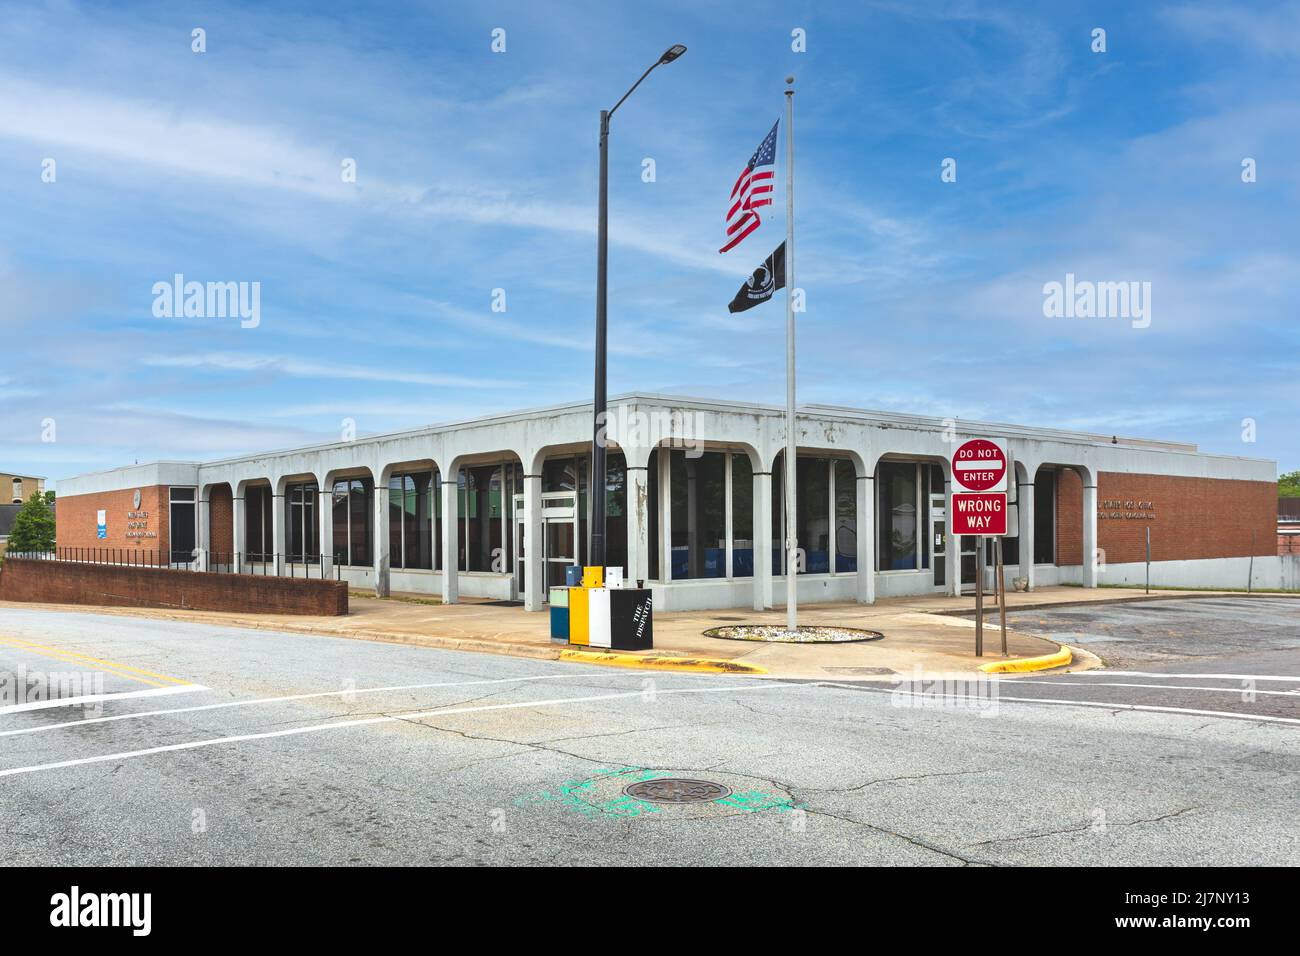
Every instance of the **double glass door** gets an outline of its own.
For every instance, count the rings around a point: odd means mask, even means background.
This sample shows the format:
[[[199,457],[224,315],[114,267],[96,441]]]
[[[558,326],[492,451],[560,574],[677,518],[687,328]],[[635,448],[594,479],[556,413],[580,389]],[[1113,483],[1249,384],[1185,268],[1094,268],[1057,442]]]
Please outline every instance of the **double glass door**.
[[[564,586],[566,582],[566,567],[580,565],[577,502],[576,494],[570,492],[554,492],[542,494],[542,554],[530,557],[525,552],[525,531],[528,518],[523,494],[515,497],[516,532],[515,537],[515,564],[516,584],[521,594],[525,591],[527,574],[534,573],[541,575],[543,601],[549,601],[549,588]]]

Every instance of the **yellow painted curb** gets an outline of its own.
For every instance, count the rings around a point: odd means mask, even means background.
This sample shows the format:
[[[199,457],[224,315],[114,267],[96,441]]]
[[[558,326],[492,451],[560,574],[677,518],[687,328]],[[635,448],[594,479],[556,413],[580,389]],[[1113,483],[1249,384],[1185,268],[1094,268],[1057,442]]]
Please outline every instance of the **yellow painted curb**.
[[[559,656],[561,660],[608,666],[706,673],[755,674],[768,674],[767,670],[761,667],[727,660],[699,658],[645,657],[628,654],[606,653],[570,650],[562,650]]]
[[[1049,655],[988,663],[980,666],[978,670],[988,673],[1008,673],[1029,672],[1054,668],[1069,665],[1073,658],[1071,650],[1067,647],[1062,646],[1056,653]]]

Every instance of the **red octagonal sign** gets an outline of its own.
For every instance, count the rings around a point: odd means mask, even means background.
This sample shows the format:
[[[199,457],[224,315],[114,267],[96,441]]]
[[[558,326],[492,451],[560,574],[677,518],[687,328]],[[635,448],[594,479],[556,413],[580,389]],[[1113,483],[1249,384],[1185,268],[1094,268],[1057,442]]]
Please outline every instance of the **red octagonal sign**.
[[[1006,489],[1006,476],[1007,466],[1006,455],[998,445],[986,439],[971,439],[959,446],[953,456],[952,463],[955,490],[971,492],[1002,491]]]

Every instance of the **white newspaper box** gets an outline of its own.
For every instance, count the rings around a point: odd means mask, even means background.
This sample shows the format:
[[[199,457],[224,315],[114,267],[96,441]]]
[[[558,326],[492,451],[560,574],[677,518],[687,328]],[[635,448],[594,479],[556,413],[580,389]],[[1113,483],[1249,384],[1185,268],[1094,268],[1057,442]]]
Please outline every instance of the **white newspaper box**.
[[[610,592],[608,588],[598,588],[588,589],[588,621],[589,647],[611,648],[611,625]]]

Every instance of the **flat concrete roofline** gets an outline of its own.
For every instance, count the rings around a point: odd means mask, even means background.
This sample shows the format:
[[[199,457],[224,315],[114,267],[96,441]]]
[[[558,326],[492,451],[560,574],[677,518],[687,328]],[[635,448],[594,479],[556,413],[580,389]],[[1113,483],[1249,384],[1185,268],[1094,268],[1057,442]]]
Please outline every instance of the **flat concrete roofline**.
[[[563,413],[592,407],[590,401],[582,400],[546,406],[540,406],[365,436],[363,441],[374,442],[525,419],[542,415]],[[610,407],[630,403],[647,403],[735,412],[779,415],[785,413],[782,405],[680,395],[656,392],[629,392],[612,395],[607,402]],[[939,417],[827,404],[813,403],[796,406],[799,412],[840,418],[847,421],[942,428],[947,420]],[[956,419],[963,432],[987,428],[1016,437],[1108,446],[1116,445],[1108,435],[1015,424]],[[130,468],[169,465],[205,467],[352,445],[356,442],[337,441],[254,452],[205,461],[158,460],[76,475],[68,478],[79,478],[110,474]],[[1118,444],[1128,447],[1197,455],[1214,459],[1277,463],[1273,460],[1241,456],[1210,455],[1200,452],[1195,444],[1169,442],[1151,439],[1121,438]]]

